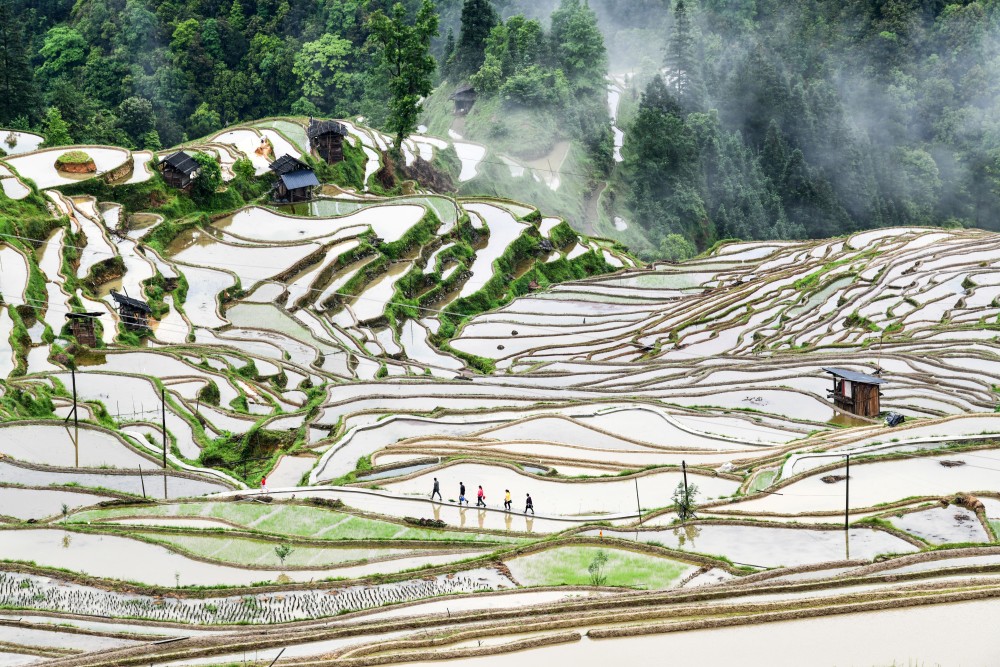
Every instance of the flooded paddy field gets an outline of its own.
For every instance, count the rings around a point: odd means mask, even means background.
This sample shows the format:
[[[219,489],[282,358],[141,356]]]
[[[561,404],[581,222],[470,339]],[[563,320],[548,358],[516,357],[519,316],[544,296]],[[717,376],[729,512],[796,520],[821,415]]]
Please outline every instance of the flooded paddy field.
[[[1000,237],[976,230],[882,229],[833,240],[723,244],[688,262],[646,265],[610,241],[585,237],[529,203],[434,193],[417,183],[400,196],[375,195],[392,140],[359,120],[344,124],[361,182],[331,183],[309,204],[279,205],[264,198],[206,216],[143,211],[116,184],[165,189],[147,151],[87,147],[97,164],[101,198],[76,196],[54,162],[68,147],[36,151],[25,134],[0,167],[2,192],[31,206],[29,180],[43,190],[57,220],[35,244],[12,240],[0,249],[0,570],[0,604],[31,622],[0,622],[0,662],[106,665],[129,664],[239,664],[251,645],[280,664],[369,659],[388,664],[430,659],[506,665],[553,655],[591,665],[638,650],[681,650],[692,642],[781,631],[772,644],[815,646],[828,627],[863,634],[875,617],[887,628],[886,663],[909,657],[893,650],[899,627],[959,618],[998,595],[1000,428],[995,387],[1000,386]],[[274,157],[311,155],[304,117],[222,129],[201,149],[219,157],[229,188],[238,156],[263,175]],[[417,134],[403,141],[403,159],[412,167],[455,148],[462,192],[478,183],[487,148]],[[830,368],[880,378],[879,410],[866,417],[833,400]],[[129,331],[111,289],[149,304],[149,332]],[[93,345],[65,322],[70,312],[98,314]],[[963,641],[958,649],[971,665],[989,654],[988,642]],[[610,81],[608,107],[616,113],[629,81]],[[914,659],[933,661],[938,653],[918,639]],[[885,426],[888,411],[905,416],[902,425]],[[825,653],[847,664],[858,655]],[[150,635],[178,641],[152,645]]]

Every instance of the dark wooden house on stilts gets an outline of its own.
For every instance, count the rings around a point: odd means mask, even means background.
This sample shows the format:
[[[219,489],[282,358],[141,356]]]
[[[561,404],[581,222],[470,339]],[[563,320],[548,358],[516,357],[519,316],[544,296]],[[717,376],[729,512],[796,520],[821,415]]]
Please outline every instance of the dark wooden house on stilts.
[[[822,370],[833,376],[833,390],[827,395],[833,399],[835,407],[844,411],[863,417],[878,417],[881,411],[880,404],[880,385],[885,384],[886,380],[876,376],[839,368],[823,368]]]
[[[152,312],[149,306],[146,302],[123,295],[112,289],[111,294],[118,307],[118,310],[121,321],[129,331],[149,329],[149,318]]]
[[[283,155],[268,166],[278,177],[273,190],[272,197],[276,202],[291,203],[309,201],[313,195],[313,189],[320,184],[313,170],[306,164],[289,155]]]
[[[199,163],[186,153],[181,150],[162,159],[158,164],[158,168],[166,184],[179,189],[186,189],[192,184],[199,172]]]
[[[66,317],[69,322],[70,331],[78,343],[91,347],[97,347],[97,340],[95,326],[96,318],[100,316],[101,312],[86,312],[84,313],[67,313]]]
[[[347,129],[343,124],[335,121],[327,120],[321,121],[311,118],[307,130],[310,150],[330,165],[344,160],[343,141],[347,134]]]
[[[449,98],[454,101],[455,106],[454,111],[455,115],[459,115],[463,116],[469,114],[477,99],[477,94],[474,88],[468,84],[464,84],[457,89]]]

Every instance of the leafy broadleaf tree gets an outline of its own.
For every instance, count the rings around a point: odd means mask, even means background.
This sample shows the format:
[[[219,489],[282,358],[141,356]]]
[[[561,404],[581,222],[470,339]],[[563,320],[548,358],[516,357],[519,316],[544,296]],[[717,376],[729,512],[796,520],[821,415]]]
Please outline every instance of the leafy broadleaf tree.
[[[274,551],[283,566],[286,559],[294,550],[288,543],[282,543],[274,547]]]
[[[128,135],[135,145],[142,145],[145,135],[155,129],[155,116],[151,102],[145,98],[135,96],[125,99],[118,107],[118,118],[120,126]]]
[[[395,137],[393,153],[399,156],[403,140],[415,131],[420,112],[420,100],[431,92],[435,62],[430,53],[431,38],[437,34],[439,19],[431,0],[423,0],[414,21],[410,22],[405,5],[396,2],[389,16],[379,10],[371,16],[368,24],[371,31],[371,39],[388,79],[387,83],[390,96],[386,126]]]
[[[197,152],[192,157],[199,165],[199,173],[193,184],[192,195],[196,201],[205,202],[213,196],[222,184],[222,178],[220,165],[214,157],[205,153]]]
[[[353,49],[352,43],[331,34],[325,34],[318,40],[306,43],[295,57],[293,71],[302,90],[302,97],[297,104],[306,112],[318,112],[329,115],[349,115],[352,110],[344,107],[344,102],[354,100],[354,75],[348,66]]]
[[[43,133],[45,137],[44,145],[47,147],[70,145],[74,143],[69,133],[68,127],[62,116],[60,110],[56,107],[49,107],[46,112],[45,119],[43,123]]]
[[[561,69],[572,86],[576,91],[599,92],[604,93],[608,62],[606,49],[597,21],[596,15],[590,7],[579,0],[562,0],[558,9],[552,13],[550,38]]]
[[[37,73],[44,79],[54,79],[58,77],[71,74],[86,62],[88,50],[88,44],[82,35],[77,31],[67,26],[58,26],[49,30],[38,53],[44,60]]]
[[[603,586],[607,580],[607,576],[605,573],[605,567],[609,559],[604,550],[599,550],[595,555],[588,567],[588,571],[592,586]]]
[[[189,119],[190,132],[191,138],[196,138],[205,136],[221,128],[222,122],[218,112],[212,109],[208,104],[203,102],[198,107]]]
[[[699,491],[697,485],[693,484],[684,485],[683,481],[678,483],[672,497],[672,507],[682,521],[694,516],[696,505],[696,497]]]

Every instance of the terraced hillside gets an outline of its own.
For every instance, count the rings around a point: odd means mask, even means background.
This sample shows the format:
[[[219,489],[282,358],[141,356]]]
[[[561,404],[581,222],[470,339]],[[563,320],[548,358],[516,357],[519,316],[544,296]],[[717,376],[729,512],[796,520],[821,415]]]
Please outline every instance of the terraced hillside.
[[[992,620],[1000,590],[1000,445],[995,386],[1000,385],[1000,236],[974,231],[886,229],[823,242],[726,244],[691,262],[640,267],[620,246],[578,235],[568,224],[522,203],[435,194],[384,166],[385,136],[352,123],[346,164],[324,176],[324,196],[290,211],[265,204],[268,155],[310,155],[299,119],[276,119],[232,129],[186,148],[218,156],[225,185],[199,203],[163,185],[150,154],[87,146],[100,174],[74,183],[51,166],[64,148],[18,154],[4,160],[0,292],[3,296],[0,416],[0,664],[105,665],[370,665],[460,659],[476,664],[577,660],[585,664],[718,644],[704,664],[734,664],[749,645],[799,644],[776,651],[769,664],[806,664],[818,644],[832,664],[886,664],[908,660],[989,664],[996,651],[985,634],[960,642],[935,642],[933,628]],[[897,428],[835,410],[824,366],[882,375],[882,407],[907,417]],[[443,140],[416,136],[403,154],[414,171],[457,177],[475,165]],[[123,329],[110,289],[148,300],[153,318],[149,336]],[[66,312],[100,312],[97,347],[80,345],[65,323]],[[458,503],[461,484],[471,501],[483,487],[485,508]],[[827,646],[839,630],[861,639]],[[78,427],[69,419],[75,383]]]

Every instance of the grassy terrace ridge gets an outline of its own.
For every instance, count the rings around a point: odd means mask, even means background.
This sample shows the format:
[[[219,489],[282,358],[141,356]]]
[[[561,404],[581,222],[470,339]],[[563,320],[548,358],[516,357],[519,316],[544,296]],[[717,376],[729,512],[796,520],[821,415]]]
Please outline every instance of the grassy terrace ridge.
[[[93,162],[93,160],[88,153],[82,150],[72,150],[64,153],[59,156],[56,161],[56,165],[85,165]]]
[[[348,563],[367,562],[372,559],[407,555],[412,552],[405,549],[370,547],[366,548],[347,546],[318,547],[295,545],[283,561],[277,553],[274,544],[265,540],[223,535],[204,535],[190,534],[176,535],[148,532],[135,532],[130,535],[141,537],[155,543],[166,544],[196,555],[239,565],[257,566],[322,567]]]
[[[87,523],[125,517],[176,517],[218,519],[263,534],[288,536],[331,541],[356,540],[411,540],[476,542],[481,541],[505,542],[518,540],[496,535],[419,528],[352,515],[323,508],[289,504],[270,505],[228,502],[209,502],[87,510],[68,516],[67,523]]]
[[[671,587],[690,566],[661,557],[616,548],[561,546],[515,558],[507,562],[519,584],[526,586],[565,586],[598,585],[616,587],[626,587],[655,590]],[[602,553],[607,560],[592,572],[588,569]]]

